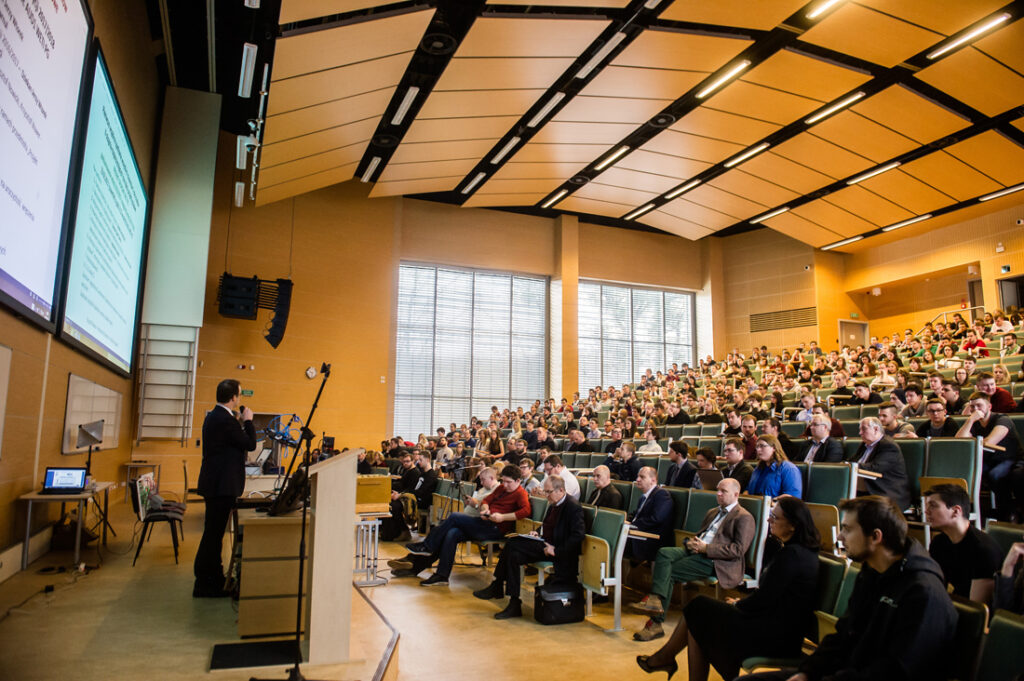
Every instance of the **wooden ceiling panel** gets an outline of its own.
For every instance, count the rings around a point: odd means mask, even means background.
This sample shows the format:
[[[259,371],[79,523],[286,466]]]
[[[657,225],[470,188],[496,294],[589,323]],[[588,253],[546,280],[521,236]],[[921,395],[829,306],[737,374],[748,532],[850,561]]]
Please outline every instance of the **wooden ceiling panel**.
[[[620,215],[647,203],[656,197],[658,193],[641,191],[629,188],[609,185],[601,183],[599,178],[579,188],[572,196],[610,202],[618,204],[625,204],[630,207]]]
[[[898,168],[859,183],[865,188],[890,200],[915,214],[923,214],[954,202],[953,199],[905,173]]]
[[[538,193],[546,196],[563,183],[563,179],[545,179],[541,178],[529,179],[492,179],[483,184],[479,191],[495,194],[515,194]]]
[[[940,89],[989,116],[994,116],[1024,103],[1024,77],[999,63],[992,58],[973,48],[962,49],[919,72],[916,77]]]
[[[626,187],[659,194],[663,193],[676,186],[679,182],[677,178],[623,168],[619,166],[614,166],[606,170],[596,179],[603,184]]]
[[[271,116],[325,102],[337,100],[377,90],[392,89],[398,85],[407,67],[411,56],[410,52],[339,67],[323,71],[274,82],[270,88],[267,103],[267,115]]]
[[[493,140],[484,139],[482,140],[464,140],[444,142],[403,143],[395,152],[391,158],[390,163],[403,163],[450,160],[471,158],[480,159],[494,144]]]
[[[476,118],[416,119],[410,127],[403,139],[403,143],[454,140],[492,139],[495,144],[519,118],[515,116],[496,116],[498,117]]]
[[[435,90],[453,91],[478,89],[482,86],[493,88],[522,89],[547,89],[572,63],[575,59],[567,58],[505,58],[501,59],[487,58],[458,58],[452,60],[435,86]]]
[[[683,195],[686,200],[711,208],[731,216],[735,221],[747,219],[763,212],[767,206],[747,199],[706,184],[697,187]]]
[[[758,0],[754,2],[747,0],[716,0],[712,2],[676,2],[669,5],[660,15],[660,19],[741,27],[769,31],[806,4],[806,0]]]
[[[1011,123],[1013,126],[1023,131],[1024,131],[1024,119],[1019,119]]]
[[[563,144],[539,143],[532,141],[523,147],[510,159],[517,163],[521,162],[528,163],[533,162],[550,163],[565,162],[585,165],[607,151],[607,145],[601,144]]]
[[[607,21],[596,19],[590,20],[568,19],[490,17],[479,17],[474,23],[456,52],[456,57],[570,57],[574,59],[584,52],[608,25]]]
[[[695,109],[671,126],[671,130],[737,143],[744,146],[748,146],[760,140],[780,128],[781,126],[752,118],[736,115],[702,106]]]
[[[743,171],[801,194],[808,193],[833,182],[833,179],[817,171],[789,160],[772,152],[768,151],[760,154],[745,162],[741,166]]]
[[[946,148],[947,152],[995,180],[1007,186],[1016,184],[1024,180],[1024,149],[994,131],[988,131]]]
[[[670,104],[672,100],[634,99],[619,97],[598,97],[579,95],[572,99],[555,117],[552,121],[572,122],[628,123],[635,127],[645,122]]]
[[[561,6],[584,7],[613,8],[622,8],[629,4],[630,0],[494,0],[487,3],[495,5],[520,5],[543,6]]]
[[[360,160],[364,149],[363,145],[353,145],[269,167],[261,167],[258,178],[260,186],[272,186],[303,177],[320,173],[356,163]]]
[[[839,240],[841,236],[823,227],[790,212],[787,212],[767,220],[762,223],[780,233],[815,247],[820,247]]]
[[[773,55],[750,71],[741,75],[741,80],[825,102],[830,101],[869,80],[870,75],[788,50],[782,50]]]
[[[583,167],[578,163],[513,162],[504,164],[492,177],[499,179],[557,179],[563,181],[575,174]]]
[[[388,163],[378,180],[384,182],[423,179],[439,177],[449,177],[457,175],[465,176],[477,163],[477,159],[459,159],[457,160],[421,162],[415,163]]]
[[[852,175],[874,165],[871,161],[807,132],[804,132],[774,148],[776,154],[819,171],[836,179]]]
[[[950,35],[978,21],[1005,4],[1005,0],[917,0],[856,0],[859,4],[864,5],[883,13],[902,18],[909,22],[945,35]]]
[[[612,145],[625,137],[636,128],[631,124],[550,121],[532,138],[531,143],[574,144],[597,144]]]
[[[653,138],[640,148],[644,150],[712,163],[717,163],[743,150],[745,146],[719,140],[668,130],[666,130]]]
[[[309,19],[351,12],[374,7],[380,4],[380,0],[282,0],[280,12],[279,23],[286,24]]]
[[[683,65],[688,70],[709,73],[723,67],[730,60],[750,45],[751,41],[741,38],[721,37],[663,31],[649,28],[628,45],[614,60],[614,65],[663,69],[667,66]]]
[[[713,233],[712,230],[683,219],[658,210],[653,210],[635,219],[637,221],[672,234],[695,241]]]
[[[396,196],[447,191],[452,190],[463,179],[463,175],[448,177],[437,177],[426,179],[409,180],[405,181],[383,182],[379,181],[375,183],[370,193],[371,198],[386,196]]]
[[[710,163],[647,151],[639,148],[614,165],[616,169],[620,168],[660,175],[680,180],[689,178],[711,167]]]
[[[627,66],[617,66],[613,63],[602,70],[585,88],[586,93],[593,96],[624,97],[675,100],[695,86],[707,76],[707,72],[673,70],[665,68],[639,68]]]
[[[851,110],[904,135],[922,144],[932,142],[967,126],[969,122],[952,112],[929,101],[900,85],[894,85],[871,97],[865,99],[852,106]]]
[[[961,201],[1001,189],[1001,185],[944,151],[940,150],[900,167],[903,171]]]
[[[255,206],[262,206],[279,200],[296,196],[347,181],[352,178],[359,163],[353,163],[329,171],[268,187],[258,187],[256,197]]]
[[[393,95],[394,88],[389,88],[326,103],[290,112],[267,117],[263,138],[265,144],[272,144],[347,124],[369,119],[376,121],[385,110]]]
[[[812,128],[812,134],[879,163],[909,151],[920,146],[915,141],[851,111],[844,111],[820,123]]]
[[[397,53],[415,49],[434,14],[434,10],[424,10],[375,20],[290,36],[276,39],[274,55],[273,82],[299,75],[327,70],[343,65],[372,60]]]
[[[867,221],[825,200],[819,199],[793,209],[790,212],[822,226],[845,237],[852,236],[874,230],[880,226]]]
[[[260,163],[263,169],[282,163],[314,155],[342,147],[358,146],[362,153],[376,129],[376,120],[368,119],[351,124],[339,126],[276,144],[263,145],[261,152]]]
[[[974,43],[973,47],[983,52],[1019,73],[1024,73],[1024,52],[1021,48],[1024,43],[1024,21],[1018,20],[997,30]]]
[[[676,217],[682,218],[716,231],[724,228],[736,222],[735,218],[728,215],[682,198],[679,198],[661,206],[660,210]]]
[[[864,218],[878,225],[888,225],[913,217],[913,213],[880,196],[858,185],[853,185],[828,195],[825,200]]]
[[[514,206],[531,206],[535,205],[540,201],[545,198],[546,194],[542,193],[500,194],[490,194],[477,191],[461,205],[464,207],[491,207]]]
[[[788,124],[806,115],[820,107],[822,102],[740,80],[732,83],[710,97],[710,102],[704,106],[782,125]]]
[[[800,195],[774,183],[767,181],[738,169],[733,169],[709,181],[710,185],[737,195],[742,196],[766,206],[781,206]]]
[[[573,194],[554,206],[560,210],[588,213],[610,217],[620,217],[633,209],[634,205],[616,203],[588,198]]]
[[[887,67],[892,67],[942,39],[942,35],[852,2],[845,2],[801,36],[801,40],[851,55]]]
[[[469,112],[481,117],[509,115],[520,116],[528,110],[545,91],[539,90],[505,90],[433,91],[418,114],[417,119],[462,118]]]

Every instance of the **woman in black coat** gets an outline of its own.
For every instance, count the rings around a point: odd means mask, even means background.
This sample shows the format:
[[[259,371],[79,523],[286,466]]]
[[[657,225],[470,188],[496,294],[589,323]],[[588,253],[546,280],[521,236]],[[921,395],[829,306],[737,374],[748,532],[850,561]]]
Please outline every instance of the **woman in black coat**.
[[[794,657],[799,655],[804,637],[814,622],[813,607],[817,584],[820,538],[806,503],[794,497],[782,496],[771,511],[770,528],[772,535],[781,545],[762,571],[757,591],[733,604],[702,596],[696,597],[685,606],[680,621],[668,642],[654,654],[637,656],[637,663],[646,672],[666,671],[670,677],[678,670],[676,656],[688,646],[689,681],[707,681],[710,665],[725,679],[735,679],[744,659],[755,656]]]

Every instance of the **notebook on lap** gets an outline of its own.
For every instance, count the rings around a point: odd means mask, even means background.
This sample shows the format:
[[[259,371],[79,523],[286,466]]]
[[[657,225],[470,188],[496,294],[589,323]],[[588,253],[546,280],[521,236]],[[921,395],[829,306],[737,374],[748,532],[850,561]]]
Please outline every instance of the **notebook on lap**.
[[[85,490],[86,482],[86,467],[47,467],[41,493],[58,495],[69,494],[80,494]]]

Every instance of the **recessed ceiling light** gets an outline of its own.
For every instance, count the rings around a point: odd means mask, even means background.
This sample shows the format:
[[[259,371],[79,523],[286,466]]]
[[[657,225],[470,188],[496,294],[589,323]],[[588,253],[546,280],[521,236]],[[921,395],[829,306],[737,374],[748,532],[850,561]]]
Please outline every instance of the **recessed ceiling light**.
[[[1004,196],[1024,189],[1024,183],[1023,183],[983,196],[978,199],[983,202]]]
[[[882,228],[882,232],[888,232],[922,221],[926,220],[932,217],[932,214],[924,214],[926,215],[917,216]]]
[[[931,60],[937,58],[962,45],[975,39],[984,33],[1009,20],[1012,16],[1008,13],[1003,13],[990,19],[959,37],[952,40],[943,46],[928,54],[927,58]]]
[[[820,248],[825,251],[844,246],[855,242],[860,240],[864,238],[862,234],[857,236],[853,237],[829,244]]]
[[[490,163],[496,165],[522,140],[518,135],[509,140],[507,144],[496,154],[491,158]]]
[[[750,148],[728,160],[724,164],[725,168],[730,168],[769,148],[770,144],[768,142],[764,142],[754,147]]]
[[[808,19],[814,19],[821,15],[844,0],[824,0],[805,16]]]
[[[549,100],[527,124],[527,126],[532,128],[537,126],[555,107],[566,96],[564,92],[559,91],[553,94]]]
[[[467,194],[482,180],[486,177],[486,172],[479,172],[461,191],[462,194]]]
[[[718,89],[737,76],[752,63],[748,60],[743,60],[731,68],[703,89],[696,95],[697,99],[703,99]]]
[[[558,202],[568,194],[568,189],[563,188],[548,200],[541,204],[541,208],[548,208]]]
[[[575,78],[582,79],[587,77],[593,69],[597,67],[628,35],[620,31],[614,34],[593,56],[575,75]]]
[[[845,183],[848,185],[853,185],[875,176],[883,173],[900,166],[900,162],[892,162],[878,167],[852,178]]]
[[[671,191],[665,195],[665,199],[673,199],[701,184],[701,180],[693,180]]]
[[[655,207],[655,203],[649,203],[636,209],[625,215],[623,219],[627,220],[631,220],[651,210]]]
[[[371,160],[360,179],[361,183],[367,183],[370,179],[380,163],[382,158],[378,156],[374,156]]]
[[[781,214],[788,211],[790,207],[786,206],[787,207],[782,207],[764,214],[758,216],[748,221],[751,224],[757,224],[763,221],[771,218]]]
[[[406,92],[398,108],[391,121],[392,125],[400,125],[415,99],[420,91],[419,87],[414,86],[410,86]]]
[[[805,120],[805,124],[810,125],[815,123],[843,108],[847,107],[865,96],[865,92],[859,91],[818,112]]]
[[[594,167],[599,171],[604,169],[631,150],[631,147],[625,145],[621,146]]]

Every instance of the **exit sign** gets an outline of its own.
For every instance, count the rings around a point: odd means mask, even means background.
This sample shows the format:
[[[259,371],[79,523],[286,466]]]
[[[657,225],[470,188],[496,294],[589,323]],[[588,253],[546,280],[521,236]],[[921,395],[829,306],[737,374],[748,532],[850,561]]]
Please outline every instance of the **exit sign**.
[[[855,319],[859,318],[859,313],[855,312],[851,312],[850,315],[851,318]],[[245,394],[245,391],[243,391],[243,394]]]
[[[245,389],[241,390],[241,395],[246,397],[250,397],[254,395],[254,391],[250,389]]]

